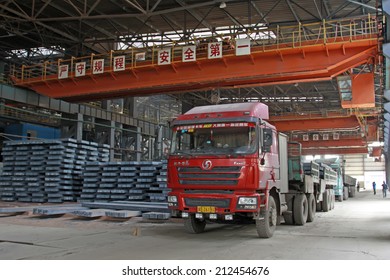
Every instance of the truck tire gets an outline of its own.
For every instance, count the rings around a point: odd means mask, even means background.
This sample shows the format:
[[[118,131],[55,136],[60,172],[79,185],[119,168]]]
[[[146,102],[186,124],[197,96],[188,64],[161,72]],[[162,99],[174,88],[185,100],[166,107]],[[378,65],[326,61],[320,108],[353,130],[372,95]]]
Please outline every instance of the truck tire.
[[[284,224],[287,225],[293,225],[294,223],[293,215],[291,211],[287,212],[284,212],[283,214],[284,220]]]
[[[355,187],[351,187],[350,191],[351,189],[351,191],[349,195],[349,197],[353,198],[354,197],[356,196],[356,188]]]
[[[189,214],[189,216],[185,221],[184,223],[186,231],[193,234],[197,234],[203,232],[205,228],[206,224],[206,222],[207,221],[203,220],[196,219],[194,214]]]
[[[321,202],[317,202],[316,205],[316,210],[317,212],[321,212],[322,210],[322,202],[320,201]]]
[[[344,187],[343,190],[343,198],[344,200],[348,200],[349,195],[348,191],[348,187]]]
[[[342,195],[338,195],[337,198],[338,201],[341,202],[343,201],[343,196]]]
[[[331,191],[330,194],[331,199],[329,200],[331,201],[330,206],[330,210],[334,209],[335,205],[335,195],[333,191]]]
[[[274,198],[270,195],[268,199],[268,208],[266,209],[264,208],[260,210],[260,219],[256,219],[256,228],[258,236],[258,237],[263,238],[268,238],[272,237],[276,228],[277,220],[277,209],[276,204]]]
[[[330,208],[330,200],[329,202],[330,198],[329,191],[327,190],[326,189],[324,193],[323,193],[322,210],[324,212],[328,212]]]
[[[294,199],[293,212],[294,220],[296,225],[303,225],[306,223],[308,215],[308,202],[305,194],[297,194]]]
[[[308,205],[308,209],[307,222],[313,222],[315,218],[316,208],[317,207],[315,199],[314,194],[309,194],[307,195]]]

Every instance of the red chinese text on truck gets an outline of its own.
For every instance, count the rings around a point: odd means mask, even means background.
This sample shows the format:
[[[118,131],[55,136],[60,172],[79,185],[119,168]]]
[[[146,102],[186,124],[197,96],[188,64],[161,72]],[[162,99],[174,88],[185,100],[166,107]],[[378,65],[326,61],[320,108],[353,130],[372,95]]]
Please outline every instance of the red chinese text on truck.
[[[255,221],[258,237],[267,238],[272,236],[283,215],[285,223],[301,225],[313,221],[317,205],[323,204],[323,197],[326,197],[326,209],[331,209],[331,199],[333,195],[331,187],[319,178],[318,164],[311,163],[309,170],[304,171],[298,143],[288,145],[287,136],[277,132],[274,126],[267,122],[268,117],[268,107],[261,103],[238,103],[195,107],[172,122],[173,133],[172,144],[168,162],[168,186],[171,190],[168,196],[168,204],[174,215],[184,217],[186,229],[192,233],[204,232],[206,221],[215,222],[231,223]]]

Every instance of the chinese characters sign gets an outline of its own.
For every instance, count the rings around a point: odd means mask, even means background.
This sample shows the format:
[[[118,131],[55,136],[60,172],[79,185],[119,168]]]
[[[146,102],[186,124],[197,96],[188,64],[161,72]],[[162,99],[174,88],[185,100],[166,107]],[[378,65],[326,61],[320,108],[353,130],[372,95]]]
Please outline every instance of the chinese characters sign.
[[[158,51],[158,65],[164,65],[171,64],[171,49],[163,49]]]
[[[146,53],[144,52],[140,52],[142,53],[136,53],[135,56],[135,60],[138,61],[145,61],[146,57]]]
[[[182,52],[182,62],[185,62],[196,61],[196,46],[185,46],[187,47],[183,47]]]
[[[118,56],[113,58],[113,69],[116,73],[116,71],[121,71],[125,70],[125,56]]]
[[[58,74],[58,79],[63,79],[68,78],[69,70],[69,66],[67,65],[59,65]]]
[[[222,43],[216,42],[212,42],[214,43],[208,43],[208,59],[221,58],[222,58]]]
[[[146,52],[138,52],[136,53],[132,52],[131,56],[121,55],[112,57],[112,61],[105,61],[105,59],[93,59],[90,66],[88,62],[76,62],[73,69],[69,69],[73,66],[65,65],[58,65],[58,79],[64,79],[69,78],[70,75],[76,77],[82,77],[87,75],[87,66],[88,68],[88,74],[101,74],[105,72],[105,62],[110,65],[113,72],[123,71],[126,70],[126,57],[127,59],[128,67],[134,67],[134,61],[142,61],[146,60]],[[181,53],[181,62],[193,62],[197,61],[197,52],[201,51],[194,45],[188,45],[176,50],[175,54],[173,48],[167,48],[158,50],[157,55],[157,65],[169,65],[174,61],[174,57],[179,58]],[[223,58],[223,42],[213,42],[207,43],[207,59]],[[250,55],[251,53],[251,39],[237,39],[235,42],[235,56]],[[156,53],[155,52],[151,54],[155,57]],[[68,71],[75,71],[73,73]]]
[[[236,56],[245,55],[249,55],[251,53],[250,44],[250,39],[237,39],[236,42]]]
[[[86,63],[84,62],[80,62],[75,64],[75,77],[78,77],[85,76],[86,72]]]
[[[250,123],[246,123],[240,122],[242,123],[223,123],[205,124],[190,125],[182,126],[178,126],[174,128],[176,131],[185,130],[189,130],[205,128],[215,128],[242,127],[254,126],[254,124]]]
[[[97,60],[93,60],[92,71],[93,74],[100,74],[104,73],[104,59],[95,59]]]

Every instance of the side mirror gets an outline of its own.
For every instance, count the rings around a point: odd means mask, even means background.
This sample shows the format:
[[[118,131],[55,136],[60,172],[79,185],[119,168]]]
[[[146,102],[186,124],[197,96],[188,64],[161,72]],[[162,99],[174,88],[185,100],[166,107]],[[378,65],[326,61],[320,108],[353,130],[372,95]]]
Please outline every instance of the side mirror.
[[[263,152],[270,152],[273,140],[273,134],[272,129],[268,128],[264,128],[263,131],[262,144],[262,148]]]

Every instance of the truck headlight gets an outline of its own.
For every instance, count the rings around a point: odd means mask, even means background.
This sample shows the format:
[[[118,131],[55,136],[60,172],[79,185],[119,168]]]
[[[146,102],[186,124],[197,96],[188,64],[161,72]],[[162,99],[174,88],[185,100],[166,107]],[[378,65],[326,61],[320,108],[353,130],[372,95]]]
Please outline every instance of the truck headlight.
[[[178,207],[178,201],[177,196],[168,196],[167,201],[168,199],[168,207]]]
[[[238,204],[241,205],[257,205],[257,198],[255,197],[240,197],[238,201]]]
[[[237,209],[244,210],[256,210],[257,208],[257,197],[239,197],[237,205]]]
[[[187,212],[182,212],[182,218],[188,218],[189,217],[189,213]]]

